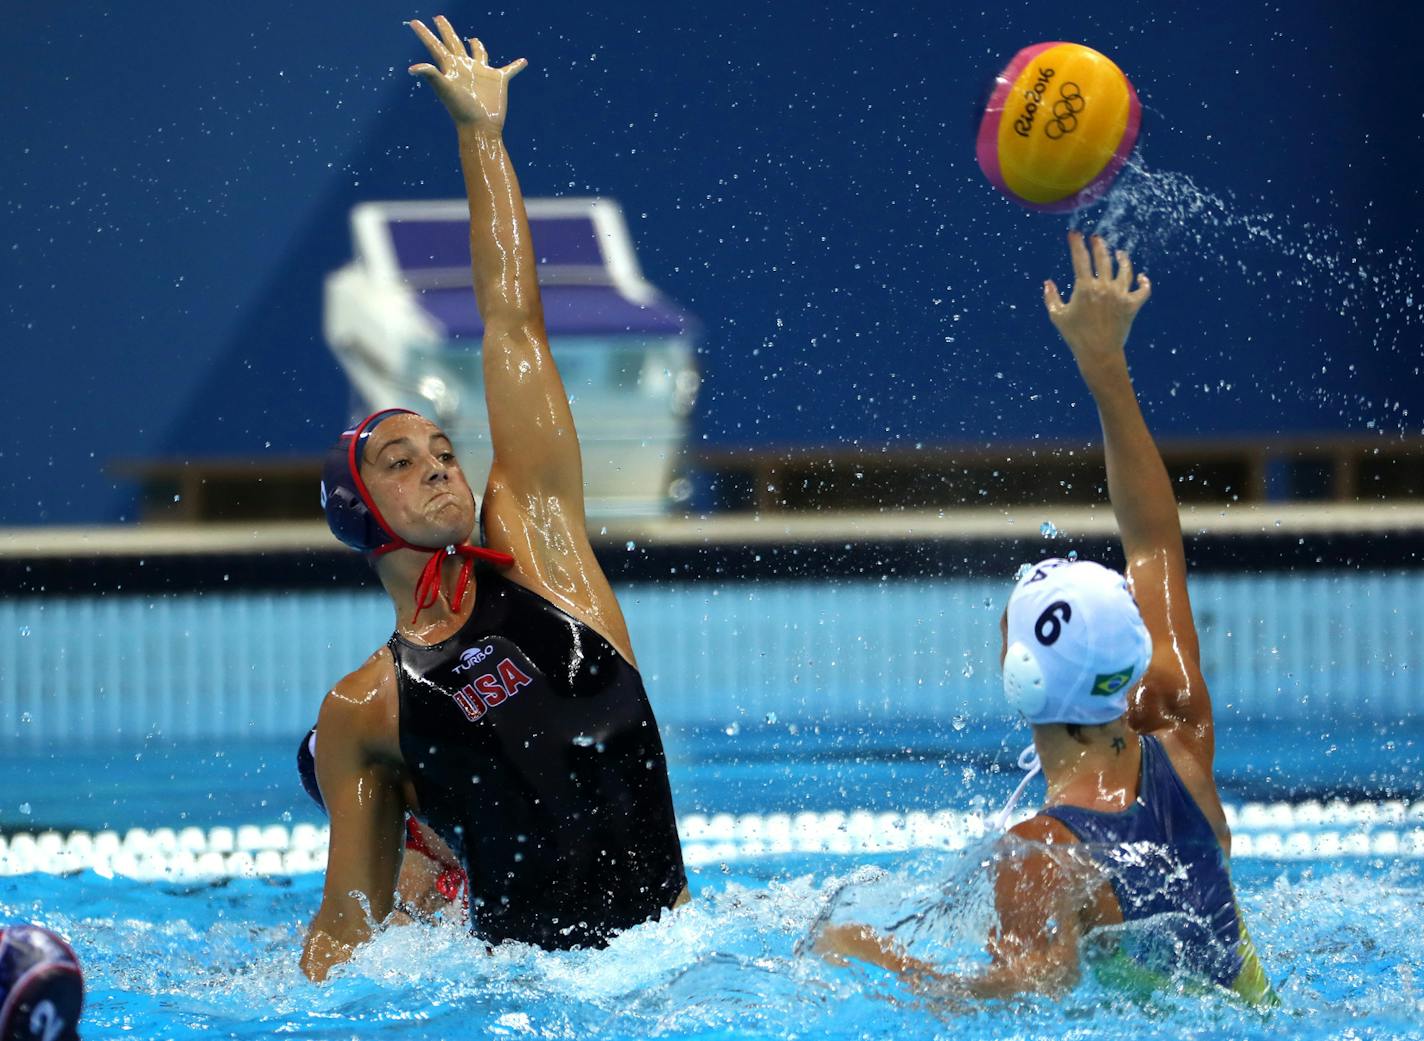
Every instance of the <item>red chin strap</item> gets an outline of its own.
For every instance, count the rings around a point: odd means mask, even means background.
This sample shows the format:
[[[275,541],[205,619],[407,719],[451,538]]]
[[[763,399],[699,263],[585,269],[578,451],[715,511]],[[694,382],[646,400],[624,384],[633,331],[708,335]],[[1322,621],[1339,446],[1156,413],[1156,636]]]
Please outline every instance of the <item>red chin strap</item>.
[[[357,493],[381,529],[392,540],[374,550],[376,558],[399,549],[412,549],[432,554],[423,570],[415,591],[415,613],[412,618],[413,625],[422,610],[434,606],[441,592],[441,564],[446,557],[458,555],[464,557],[451,604],[452,610],[459,611],[476,561],[483,560],[503,568],[513,567],[515,560],[510,554],[462,543],[441,548],[415,545],[401,538],[387,522],[376,505],[360,473],[358,450],[368,426],[395,413],[419,415],[406,409],[390,409],[374,413],[361,422],[350,433],[351,438],[347,450],[347,465]]]
[[[460,610],[476,561],[483,560],[503,568],[512,567],[515,561],[512,555],[465,543],[436,549],[414,545],[399,539],[375,551],[378,556],[397,549],[407,548],[432,553],[423,569],[414,594],[415,612],[411,619],[414,625],[422,610],[434,606],[438,601],[442,587],[441,567],[447,557],[458,556],[463,558],[450,606],[455,613]]]

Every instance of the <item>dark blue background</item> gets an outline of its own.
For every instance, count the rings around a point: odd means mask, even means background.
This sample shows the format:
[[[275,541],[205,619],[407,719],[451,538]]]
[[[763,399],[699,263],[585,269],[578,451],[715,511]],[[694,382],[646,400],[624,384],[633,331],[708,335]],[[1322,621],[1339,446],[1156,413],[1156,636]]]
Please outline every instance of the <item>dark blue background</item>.
[[[623,202],[647,275],[702,320],[705,382],[694,433],[713,447],[957,444],[1089,437],[1093,418],[1038,303],[1041,278],[1068,276],[1059,238],[1070,221],[1021,212],[986,186],[972,158],[973,109],[987,80],[1019,46],[1041,39],[1079,39],[1109,53],[1132,77],[1146,105],[1142,159],[1154,170],[1179,172],[1226,201],[1225,209],[1130,211],[1124,224],[1158,290],[1133,339],[1134,369],[1159,433],[1180,438],[1320,431],[1387,437],[1421,433],[1420,302],[1405,302],[1421,267],[1411,248],[1421,217],[1420,19],[1414,3],[1008,3],[597,5],[551,0],[495,14],[468,2],[447,7],[459,30],[483,36],[498,63],[526,55],[532,66],[516,83],[507,138],[528,195],[607,194]],[[10,436],[0,448],[0,524],[107,521],[132,515],[132,492],[107,468],[115,458],[279,457],[319,452],[345,419],[346,389],[320,337],[321,279],[349,257],[348,208],[361,199],[460,195],[454,137],[441,106],[403,71],[421,52],[401,20],[438,13],[368,0],[326,6],[251,0],[238,5],[11,5],[0,47],[6,77],[0,119],[0,319]],[[1274,241],[1251,237],[1226,214],[1253,216]]]

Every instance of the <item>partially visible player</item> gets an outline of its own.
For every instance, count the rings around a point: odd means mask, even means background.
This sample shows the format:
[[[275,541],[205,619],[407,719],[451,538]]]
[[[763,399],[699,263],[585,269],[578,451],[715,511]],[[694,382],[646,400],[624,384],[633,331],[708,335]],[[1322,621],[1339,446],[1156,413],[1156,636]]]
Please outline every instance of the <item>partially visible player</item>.
[[[1156,942],[1135,943],[1122,955],[1156,973],[1185,972],[1259,1003],[1271,1000],[1271,990],[1245,928],[1228,873],[1231,837],[1213,777],[1214,726],[1190,604],[1178,509],[1167,473],[1143,417],[1128,372],[1124,351],[1129,328],[1152,290],[1145,275],[1134,277],[1129,257],[1094,236],[1091,254],[1079,232],[1069,236],[1075,286],[1067,304],[1052,281],[1043,283],[1047,313],[1068,345],[1100,413],[1109,491],[1127,564],[1127,578],[1095,563],[1049,559],[1032,568],[1017,582],[1002,620],[1004,694],[1032,724],[1034,747],[1048,784],[1047,804],[1036,816],[1011,828],[998,858],[995,894],[998,924],[990,938],[991,967],[976,976],[946,976],[863,926],[833,926],[818,937],[817,948],[831,958],[853,957],[895,970],[926,990],[964,997],[1001,998],[1024,992],[1062,993],[1080,980],[1080,939],[1096,928],[1153,919]]]
[[[71,947],[57,935],[40,926],[20,924],[0,929],[0,1041],[77,1041],[84,990],[83,977],[77,957]]]

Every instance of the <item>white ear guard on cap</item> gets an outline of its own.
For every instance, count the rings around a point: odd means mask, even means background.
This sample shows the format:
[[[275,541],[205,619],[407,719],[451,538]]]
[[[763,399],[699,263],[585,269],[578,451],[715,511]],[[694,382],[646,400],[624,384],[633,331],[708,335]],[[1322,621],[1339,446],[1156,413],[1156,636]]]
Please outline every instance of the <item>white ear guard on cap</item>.
[[[1007,650],[1003,665],[1003,684],[1005,695],[1011,706],[1030,718],[1039,713],[1046,705],[1047,695],[1043,673],[1031,651],[1022,642],[1014,642]]]
[[[1088,561],[1071,561],[1054,558],[1027,569],[1011,594],[1007,614],[1008,648],[1002,673],[1005,698],[1032,723],[1103,724],[1125,713],[1127,694],[1142,676],[1151,657],[1151,640],[1122,574]]]

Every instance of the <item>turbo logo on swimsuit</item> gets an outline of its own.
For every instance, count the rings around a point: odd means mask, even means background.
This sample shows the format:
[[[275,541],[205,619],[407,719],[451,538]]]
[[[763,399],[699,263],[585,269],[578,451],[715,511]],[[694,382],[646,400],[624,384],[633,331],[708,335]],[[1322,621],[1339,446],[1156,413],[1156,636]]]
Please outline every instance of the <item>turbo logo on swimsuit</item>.
[[[452,697],[468,720],[473,722],[482,718],[488,710],[497,707],[534,680],[508,657],[500,661],[494,673],[483,674],[453,693]]]
[[[482,647],[476,647],[465,650],[460,656],[461,662],[453,666],[453,671],[458,673],[472,669],[494,653],[493,645],[486,645]]]

